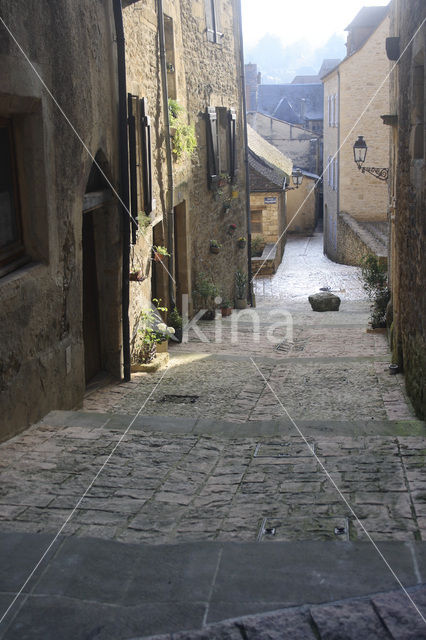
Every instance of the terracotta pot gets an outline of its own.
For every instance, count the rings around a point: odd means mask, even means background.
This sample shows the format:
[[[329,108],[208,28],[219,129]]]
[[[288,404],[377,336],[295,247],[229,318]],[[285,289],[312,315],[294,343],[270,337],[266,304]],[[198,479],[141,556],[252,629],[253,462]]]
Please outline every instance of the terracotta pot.
[[[231,315],[232,313],[232,308],[221,308],[221,311],[222,317],[226,317]]]
[[[157,262],[162,262],[164,257],[164,256],[156,252],[154,252],[154,261]]]
[[[210,252],[214,254],[218,254],[220,252],[220,248],[219,247],[211,246],[210,247]]]
[[[147,277],[143,274],[142,270],[138,270],[140,271],[134,271],[129,274],[129,281],[141,282],[145,280],[146,278]]]

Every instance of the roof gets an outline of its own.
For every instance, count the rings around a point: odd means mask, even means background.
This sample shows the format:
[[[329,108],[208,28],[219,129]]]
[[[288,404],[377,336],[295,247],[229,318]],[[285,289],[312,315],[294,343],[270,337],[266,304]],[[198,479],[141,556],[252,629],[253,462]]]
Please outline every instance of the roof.
[[[261,136],[248,124],[248,145],[251,152],[256,155],[258,159],[265,162],[284,174],[283,178],[286,176],[288,180],[292,174],[293,166],[292,160],[287,157],[280,151]]]
[[[291,84],[306,84],[319,83],[320,79],[319,75],[298,75],[292,80]]]
[[[249,162],[250,182],[250,192],[261,191],[269,192],[282,191],[285,186],[286,178],[286,174],[260,158],[249,149],[248,161]]]
[[[323,86],[321,82],[316,83],[296,84],[266,85],[262,84],[258,86],[258,111],[260,112],[291,123],[305,125],[306,120],[317,120],[323,118]]]
[[[381,6],[363,7],[358,13],[354,19],[344,30],[349,31],[355,28],[375,28],[381,23],[389,11],[389,5],[387,6]]]
[[[339,65],[341,61],[340,59],[324,59],[320,69],[318,73],[318,75],[321,79]]]
[[[320,179],[320,176],[314,173],[309,172],[304,170],[305,169],[301,169],[303,176],[304,176],[311,179],[318,180]]]

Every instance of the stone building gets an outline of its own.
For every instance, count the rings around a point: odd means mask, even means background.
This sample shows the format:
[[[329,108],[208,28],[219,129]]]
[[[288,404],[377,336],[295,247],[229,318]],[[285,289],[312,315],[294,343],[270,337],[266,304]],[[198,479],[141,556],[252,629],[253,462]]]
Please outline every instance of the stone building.
[[[249,125],[248,132],[250,183],[250,209],[252,238],[258,237],[263,239],[265,246],[262,256],[252,258],[252,268],[253,274],[262,275],[269,275],[275,272],[281,261],[285,245],[287,217],[286,212],[286,194],[285,189],[289,182],[292,172],[292,162],[258,134]]]
[[[245,124],[242,64],[240,4],[238,0],[179,0],[109,0],[104,2],[60,0],[44,3],[42,12],[34,2],[0,0],[0,14],[8,28],[0,24],[0,129],[1,135],[0,232],[0,439],[12,435],[51,410],[74,408],[81,403],[87,385],[100,373],[127,380],[130,376],[131,341],[140,313],[156,295],[169,307],[176,303],[180,310],[187,294],[189,316],[194,310],[193,292],[201,273],[216,284],[224,298],[233,299],[236,269],[249,270],[247,248],[238,248],[237,237],[247,235],[247,199],[245,160]],[[171,256],[162,263],[153,261],[153,245],[163,247]],[[209,252],[213,238],[223,246],[219,256]],[[231,224],[237,225],[235,237],[227,233]],[[17,45],[29,56],[27,61]]]
[[[364,7],[348,27],[347,54],[343,61],[323,77],[324,89],[324,144],[323,157],[324,175],[323,180],[324,202],[324,246],[326,254],[332,259],[345,264],[359,264],[360,257],[368,250],[386,258],[387,230],[386,226],[388,198],[387,183],[367,173],[361,173],[354,162],[353,145],[358,136],[363,136],[368,146],[367,165],[387,168],[389,146],[388,131],[379,116],[389,113],[389,84],[387,79],[389,64],[384,47],[389,31],[389,7]]]
[[[288,191],[287,196],[287,220],[286,224],[288,233],[295,233],[303,235],[311,235],[315,230],[320,216],[321,198],[321,180],[319,175],[302,170],[303,179],[301,184],[298,188]]]
[[[131,283],[131,321],[133,329],[139,312],[150,303],[151,297],[161,298],[168,308],[176,304],[180,312],[185,311],[187,295],[189,316],[196,310],[197,300],[193,294],[200,276],[205,276],[217,285],[223,298],[233,300],[235,293],[235,271],[248,269],[247,249],[238,248],[237,237],[248,236],[245,163],[245,118],[243,104],[240,1],[210,0],[195,3],[190,0],[127,1],[123,9],[126,45],[127,83],[135,118],[136,153],[146,154],[143,138],[149,126],[152,158],[149,174],[144,176],[144,161],[137,162],[135,170],[137,188],[133,194],[135,215],[139,215],[140,223],[131,252],[133,268],[142,270],[145,281]],[[170,256],[164,263],[152,262],[151,245],[165,246]],[[210,252],[210,243],[213,239],[222,247],[218,255]],[[193,150],[185,151],[181,142],[192,138]],[[231,224],[237,225],[233,236],[228,233]]]
[[[126,307],[122,276],[126,253],[128,218],[117,201],[117,194],[125,203],[126,193],[120,168],[119,124],[120,100],[118,67],[121,44],[119,3],[64,0],[36,3],[25,0],[0,0],[0,14],[6,26],[0,24],[0,428],[0,440],[9,437],[54,408],[71,408],[81,402],[87,381],[101,369],[121,378],[125,361]],[[121,149],[128,149],[123,139]]]
[[[394,361],[403,367],[407,390],[419,417],[426,419],[426,295],[425,291],[426,275],[426,129],[425,125],[426,107],[425,81],[426,57],[426,6],[423,0],[400,0],[391,4],[391,36],[385,44],[393,67],[391,77],[391,104],[387,122],[391,125],[390,185],[391,197],[390,222],[391,227],[390,264],[393,322],[391,316],[391,337]]]

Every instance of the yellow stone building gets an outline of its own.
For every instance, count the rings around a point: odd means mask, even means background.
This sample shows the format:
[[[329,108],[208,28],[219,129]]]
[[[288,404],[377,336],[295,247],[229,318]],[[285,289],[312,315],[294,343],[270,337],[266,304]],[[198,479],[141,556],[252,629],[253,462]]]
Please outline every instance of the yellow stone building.
[[[324,241],[326,254],[336,261],[349,264],[358,264],[362,255],[368,250],[385,257],[387,253],[385,235],[388,206],[388,187],[386,182],[358,170],[354,160],[353,145],[358,136],[363,136],[368,146],[368,151],[365,165],[386,168],[389,164],[389,132],[380,117],[389,113],[389,61],[386,56],[385,41],[389,33],[389,7],[364,7],[348,27],[347,54],[343,61],[323,78],[324,86]]]

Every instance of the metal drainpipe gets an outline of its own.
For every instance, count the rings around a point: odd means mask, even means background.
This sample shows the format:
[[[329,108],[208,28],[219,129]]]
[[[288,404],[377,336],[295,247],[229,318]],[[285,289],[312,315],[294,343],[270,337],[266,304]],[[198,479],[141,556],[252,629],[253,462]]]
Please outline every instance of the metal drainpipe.
[[[340,114],[340,71],[339,69],[337,73],[338,81],[338,89],[337,93],[338,107],[338,112],[337,135],[337,172],[338,176],[337,185],[337,215],[340,211],[340,191],[339,187],[340,183]]]
[[[121,223],[123,247],[122,274],[122,326],[123,348],[123,372],[125,381],[129,381],[131,376],[130,371],[130,334],[129,311],[129,273],[130,251],[130,219],[128,214],[129,208],[129,177],[128,154],[127,111],[126,75],[125,54],[125,44],[121,0],[113,0],[113,10],[117,44],[117,59],[119,106],[119,120],[118,124],[119,140],[119,166],[120,178],[119,191],[122,204],[120,204],[121,212]]]
[[[169,277],[168,277],[170,308],[176,306],[174,290],[174,218],[173,199],[174,189],[172,152],[170,134],[170,126],[168,102],[167,74],[165,46],[163,0],[158,0],[158,28],[159,34],[160,56],[161,76],[164,118],[168,181],[168,189],[166,201],[166,206],[168,242],[168,250],[170,255],[168,262]]]
[[[251,250],[251,227],[250,204],[250,186],[249,171],[248,148],[247,110],[246,105],[245,69],[244,64],[243,39],[242,21],[241,4],[240,0],[237,0],[238,24],[240,48],[241,82],[243,110],[243,125],[245,165],[246,189],[246,209],[247,231],[248,275],[249,288],[248,289],[248,303],[253,306],[253,285],[252,281]]]

